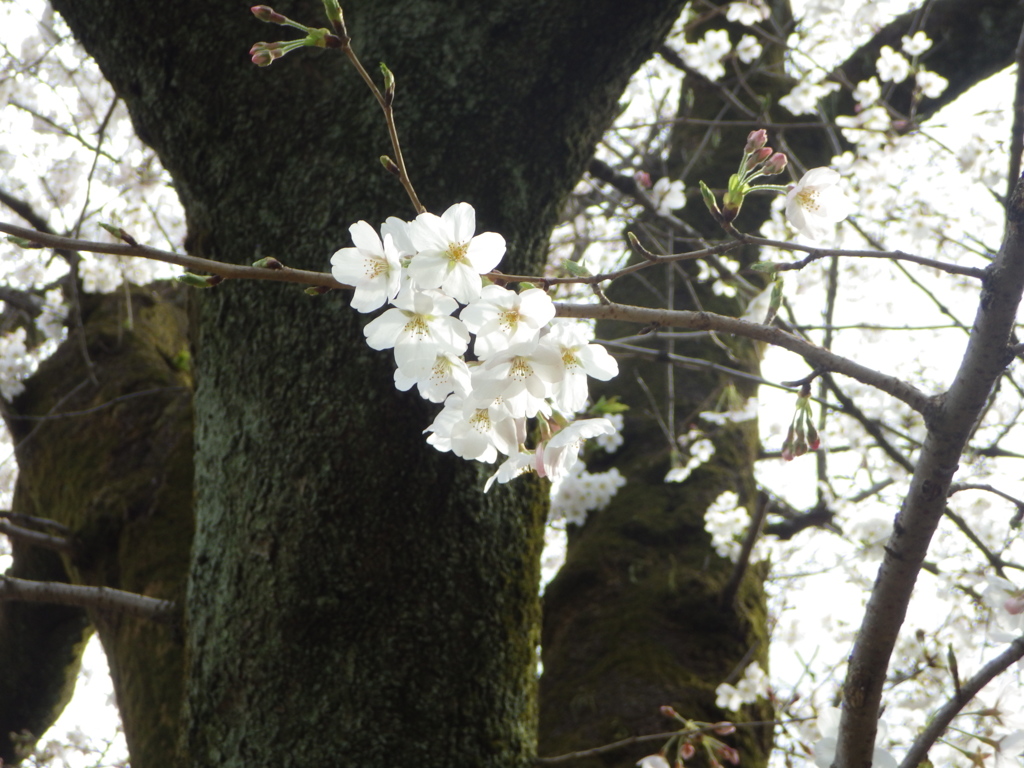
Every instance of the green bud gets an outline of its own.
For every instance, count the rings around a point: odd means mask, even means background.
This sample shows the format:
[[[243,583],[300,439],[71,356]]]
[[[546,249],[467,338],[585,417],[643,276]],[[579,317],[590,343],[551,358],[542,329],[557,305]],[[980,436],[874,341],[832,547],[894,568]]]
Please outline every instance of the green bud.
[[[773,321],[779,310],[783,296],[783,280],[780,274],[776,273],[773,286],[768,312],[764,322],[765,326],[769,324]]]
[[[12,235],[8,235],[6,239],[16,245],[23,248],[37,249],[44,247],[39,242],[29,239],[19,237]]]
[[[214,286],[223,281],[223,277],[219,275],[202,276],[187,272],[175,278],[180,282],[186,285],[197,288],[209,288]]]
[[[385,88],[384,95],[385,106],[390,107],[394,100],[396,85],[394,75],[382,61],[379,65],[383,75]]]
[[[619,402],[619,396],[618,395],[608,398],[601,396],[597,402],[592,404],[588,412],[595,415],[610,415],[618,413],[622,413],[629,410],[631,407],[623,403]]]
[[[400,176],[400,170],[396,163],[387,155],[382,155],[379,159],[384,169],[393,175]]]
[[[113,235],[127,244],[132,246],[136,246],[138,245],[137,241],[122,228],[100,222],[99,226],[109,233]]]
[[[578,262],[566,259],[562,264],[563,268],[573,277],[584,277],[591,276],[590,271],[583,265]]]
[[[262,268],[274,270],[279,270],[284,268],[284,266],[280,261],[273,257],[264,257],[253,263],[252,266],[258,268]]]
[[[774,274],[777,269],[777,265],[772,262],[760,261],[752,264],[750,268],[761,273]]]
[[[703,181],[699,181],[699,186],[702,198],[709,211],[717,220],[721,219],[722,215],[714,195],[712,191],[707,186]]]

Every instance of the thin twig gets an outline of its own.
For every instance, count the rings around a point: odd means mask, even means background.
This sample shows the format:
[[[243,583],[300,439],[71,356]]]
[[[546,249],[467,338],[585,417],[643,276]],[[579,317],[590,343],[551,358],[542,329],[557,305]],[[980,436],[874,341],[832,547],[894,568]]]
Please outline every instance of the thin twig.
[[[15,600],[66,605],[162,621],[170,621],[176,609],[175,602],[150,597],[107,587],[74,585],[54,582],[45,582],[26,580],[0,574],[0,600]]]
[[[915,768],[924,762],[928,752],[956,716],[984,686],[1014,663],[1024,657],[1024,637],[1018,637],[1010,643],[1009,648],[982,668],[979,672],[961,685],[959,695],[955,696],[933,714],[927,726],[910,747],[899,768]]]
[[[135,245],[92,242],[59,236],[0,222],[0,231],[38,244],[42,247],[145,258],[175,265],[198,272],[206,272],[226,278],[258,280],[269,280],[338,289],[350,289],[351,287],[337,281],[329,274],[288,268],[273,269],[236,265],[162,250],[142,245]]]
[[[29,544],[54,551],[70,553],[74,550],[74,544],[67,538],[46,534],[6,522],[0,521],[0,532],[10,537],[19,539]]]

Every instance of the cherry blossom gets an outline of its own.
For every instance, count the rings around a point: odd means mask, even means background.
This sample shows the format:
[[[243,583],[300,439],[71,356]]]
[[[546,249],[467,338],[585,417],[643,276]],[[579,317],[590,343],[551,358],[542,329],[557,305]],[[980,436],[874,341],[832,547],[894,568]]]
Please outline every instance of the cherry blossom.
[[[551,333],[545,338],[559,350],[565,370],[564,376],[554,398],[555,406],[564,413],[576,413],[584,408],[588,398],[587,376],[603,381],[609,380],[618,374],[618,364],[602,345],[589,343],[583,336],[579,326],[566,323],[556,323],[551,326]]]
[[[885,82],[900,83],[910,75],[910,65],[906,58],[889,46],[881,46],[880,54],[876,64],[879,78]]]
[[[565,374],[565,368],[559,350],[550,342],[540,339],[533,340],[513,345],[490,358],[472,372],[472,383],[474,395],[484,401],[502,398],[509,406],[515,416],[531,418],[548,409],[544,401],[554,394],[555,384],[561,382]]]
[[[671,766],[662,754],[655,754],[644,757],[635,764],[640,768],[671,768]]]
[[[588,419],[577,421],[562,429],[543,445],[543,452],[538,448],[538,456],[537,471],[540,476],[545,476],[558,481],[569,473],[579,460],[579,448],[584,439],[613,432],[616,428],[606,419]]]
[[[848,216],[852,211],[852,203],[838,186],[840,175],[834,170],[827,168],[814,168],[805,173],[798,183],[789,189],[786,199],[786,215],[791,224],[801,233],[814,240],[820,240],[830,234],[834,225]]]
[[[395,306],[369,323],[363,330],[370,348],[381,350],[395,347],[400,365],[421,355],[428,349],[448,352],[460,356],[468,347],[469,333],[462,322],[450,315],[458,307],[455,300],[436,291],[404,291],[399,293],[394,302]]]
[[[511,345],[534,338],[544,326],[555,317],[554,303],[545,291],[535,288],[518,293],[496,285],[483,287],[480,299],[468,305],[460,314],[460,318],[476,336],[473,349],[477,357],[484,358]]]
[[[505,252],[505,240],[500,234],[488,232],[475,236],[475,210],[467,203],[456,203],[440,216],[430,213],[421,213],[409,227],[409,236],[417,252],[409,264],[409,272],[418,287],[425,289],[439,288],[461,303],[471,302],[480,296],[482,283],[480,275],[489,272],[497,266]]]
[[[355,289],[350,306],[361,312],[371,312],[396,297],[401,286],[401,274],[400,255],[391,234],[385,234],[383,242],[371,225],[361,220],[349,228],[354,247],[340,249],[331,258],[333,276],[337,281],[352,285]]]

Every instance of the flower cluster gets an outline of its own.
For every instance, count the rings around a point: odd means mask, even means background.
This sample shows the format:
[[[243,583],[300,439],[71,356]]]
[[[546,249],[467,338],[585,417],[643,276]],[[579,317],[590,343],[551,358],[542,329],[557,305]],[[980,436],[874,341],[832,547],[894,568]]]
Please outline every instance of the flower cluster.
[[[723,762],[739,766],[740,758],[738,750],[722,742],[717,736],[732,735],[736,730],[735,724],[728,722],[710,723],[687,719],[678,714],[672,707],[668,705],[661,707],[661,713],[665,716],[677,721],[682,727],[680,731],[672,735],[659,753],[646,756],[635,764],[640,768],[683,768],[686,761],[692,759],[700,752],[700,765],[707,765],[713,768],[723,768]]]
[[[720,684],[716,690],[716,706],[728,711],[736,712],[745,704],[752,704],[759,698],[767,696],[769,691],[768,677],[757,661],[747,667],[742,678],[734,685],[727,683]]]
[[[615,428],[607,418],[571,420],[588,405],[588,376],[607,381],[618,373],[617,363],[602,346],[590,343],[575,324],[554,321],[555,307],[545,291],[530,286],[519,292],[484,281],[505,254],[505,240],[497,233],[476,234],[475,210],[468,203],[457,203],[440,216],[425,212],[409,223],[391,216],[377,231],[364,220],[349,227],[354,246],[337,251],[331,259],[334,278],[355,288],[351,306],[364,313],[391,306],[363,328],[368,345],[375,350],[393,349],[397,368],[393,379],[402,392],[416,387],[421,396],[444,407],[426,431],[428,444],[466,459],[492,463],[506,456],[486,487],[532,470],[556,481],[566,476],[578,461],[580,443],[587,438],[613,434]],[[540,437],[527,449],[527,420],[536,418]]]

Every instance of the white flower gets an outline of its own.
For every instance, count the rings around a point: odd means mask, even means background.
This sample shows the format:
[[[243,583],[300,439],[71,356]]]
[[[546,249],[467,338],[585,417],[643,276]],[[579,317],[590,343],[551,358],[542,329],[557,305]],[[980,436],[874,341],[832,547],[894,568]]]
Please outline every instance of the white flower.
[[[546,408],[545,400],[553,394],[555,384],[561,381],[565,374],[565,369],[559,350],[552,344],[542,339],[536,339],[513,345],[490,358],[472,372],[472,390],[474,399],[485,403],[502,397],[516,417],[533,417]]]
[[[667,760],[661,754],[655,754],[644,757],[635,764],[640,768],[671,768]]]
[[[506,459],[499,467],[497,471],[485,482],[484,491],[487,492],[495,482],[506,483],[530,471],[534,467],[535,457],[535,452],[517,451]]]
[[[870,106],[879,100],[881,96],[881,88],[877,77],[873,76],[867,80],[858,83],[853,92],[853,98],[862,108]]]
[[[744,704],[755,703],[758,698],[768,695],[768,678],[758,662],[753,662],[746,669],[743,676],[735,686],[727,683],[720,684],[716,690],[716,705],[725,710],[736,712]]]
[[[901,39],[901,46],[903,51],[910,56],[918,56],[931,48],[932,42],[924,31],[916,31],[913,36],[903,36]]]
[[[1024,589],[1019,588],[1014,584],[1006,579],[995,576],[987,576],[988,585],[982,596],[984,603],[993,610],[997,623],[1000,628],[991,632],[992,638],[998,642],[1006,642],[1013,641],[1024,632]]]
[[[409,290],[400,292],[394,301],[395,307],[387,311],[366,325],[364,333],[371,348],[379,350],[395,347],[400,367],[431,351],[450,353],[457,356],[465,352],[469,342],[469,332],[461,321],[449,315],[458,307],[455,300],[436,291],[420,291]]]
[[[488,285],[483,288],[480,299],[469,304],[460,314],[460,318],[475,335],[474,352],[479,358],[485,359],[495,352],[517,343],[532,339],[555,315],[554,303],[545,291],[535,288],[518,293],[496,285]]]
[[[482,283],[480,275],[489,272],[497,266],[505,252],[505,240],[498,233],[485,233],[475,236],[475,210],[467,203],[456,203],[440,217],[430,213],[421,213],[410,226],[409,236],[417,252],[408,265],[409,273],[420,288],[427,289],[437,288],[464,304],[480,297]]]
[[[819,101],[833,91],[838,90],[839,84],[832,82],[813,82],[806,80],[801,80],[790,93],[779,99],[779,104],[785,108],[793,115],[807,114],[815,112]]]
[[[604,381],[610,380],[618,374],[618,363],[600,344],[591,344],[585,339],[577,326],[566,323],[554,323],[545,339],[559,350],[564,368],[565,374],[554,394],[555,407],[565,413],[574,413],[584,409],[589,395],[587,380],[588,376]]]
[[[459,395],[451,395],[445,402],[444,408],[425,432],[430,432],[427,442],[441,451],[451,451],[462,458],[470,460],[474,459],[487,463],[493,463],[497,458],[497,451],[508,454],[516,450],[518,443],[518,430],[506,407],[499,402],[493,402],[486,407],[477,408],[467,403]]]
[[[708,31],[699,42],[684,44],[681,52],[686,63],[711,80],[717,80],[726,73],[721,61],[732,49],[727,30],[718,29]]]
[[[661,177],[654,185],[651,191],[651,197],[657,208],[657,212],[662,215],[668,215],[672,210],[676,210],[684,207],[686,202],[684,182],[677,180],[671,181],[666,177]]]
[[[615,431],[615,427],[605,418],[578,420],[562,429],[546,442],[543,448],[543,456],[537,467],[538,474],[549,477],[552,481],[557,481],[566,476],[579,459],[579,447],[586,438],[610,434]]]
[[[728,5],[726,11],[726,17],[728,21],[737,22],[744,25],[751,26],[765,20],[769,17],[770,13],[769,9],[758,0],[751,2],[733,2]]]
[[[938,98],[945,90],[948,85],[948,80],[935,72],[923,70],[918,71],[915,77],[916,83],[923,96],[930,98]]]
[[[361,312],[371,312],[397,296],[401,283],[400,255],[391,234],[385,235],[383,242],[374,229],[364,220],[350,226],[349,230],[355,247],[339,249],[331,258],[333,277],[340,282],[352,285],[355,289],[350,306]]]
[[[882,81],[898,83],[906,79],[910,73],[910,65],[906,58],[889,46],[882,46],[876,65],[879,77]]]
[[[786,199],[786,215],[791,224],[799,231],[811,239],[820,240],[829,234],[835,224],[844,219],[852,212],[852,203],[838,186],[840,175],[834,170],[827,168],[814,168],[805,173],[798,183],[789,189]]]
[[[402,391],[408,391],[415,384],[418,388],[421,396],[431,402],[442,403],[451,392],[466,393],[470,387],[470,373],[466,362],[459,356],[440,350],[432,349],[428,346],[420,355],[418,347],[412,350],[410,358],[403,354],[399,365],[394,374],[396,388]]]
[[[749,64],[755,61],[762,53],[762,47],[757,38],[752,35],[744,35],[736,47],[736,54],[742,63]]]
[[[825,709],[818,718],[818,726],[823,738],[813,746],[815,764],[820,768],[829,768],[834,760],[841,713],[839,708],[830,707]],[[877,745],[884,740],[888,730],[885,722],[880,720],[877,725],[874,751],[871,764],[872,768],[897,768],[898,764],[891,754]]]

